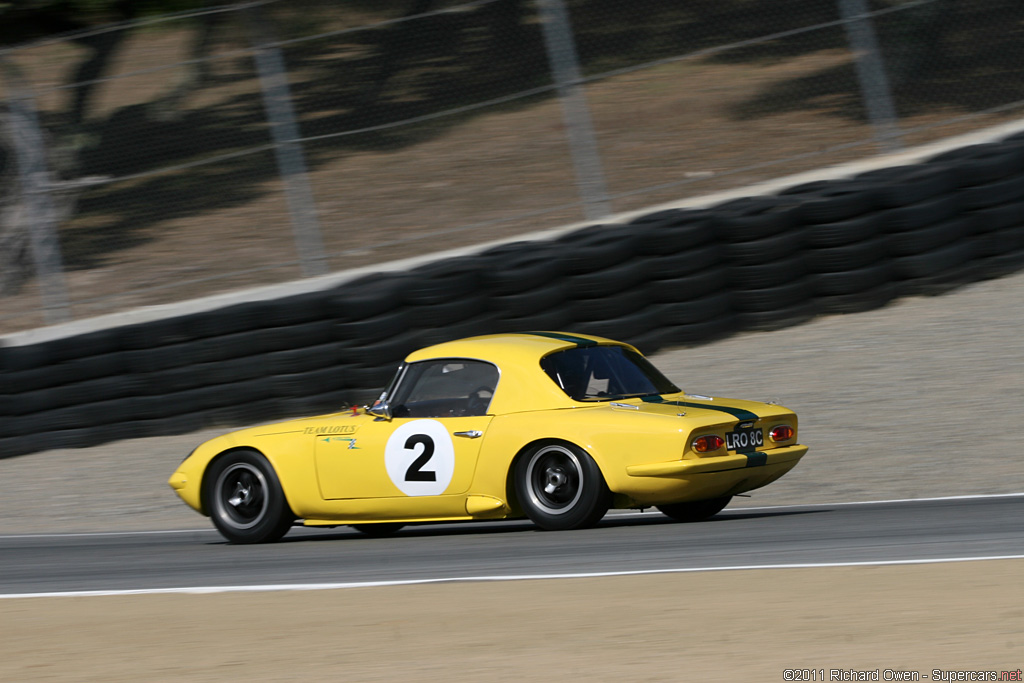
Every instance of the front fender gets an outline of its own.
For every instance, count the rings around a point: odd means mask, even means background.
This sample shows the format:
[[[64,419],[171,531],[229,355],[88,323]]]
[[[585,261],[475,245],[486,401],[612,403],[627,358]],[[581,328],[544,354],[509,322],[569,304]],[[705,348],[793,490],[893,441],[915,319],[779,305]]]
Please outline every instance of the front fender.
[[[231,451],[242,449],[250,449],[260,453],[266,458],[276,472],[286,499],[293,512],[303,518],[311,505],[320,499],[314,459],[314,435],[292,430],[280,431],[265,427],[242,430],[222,435],[201,444],[176,470],[168,482],[185,503],[202,514],[210,516],[202,498],[203,479],[211,464],[219,457]]]

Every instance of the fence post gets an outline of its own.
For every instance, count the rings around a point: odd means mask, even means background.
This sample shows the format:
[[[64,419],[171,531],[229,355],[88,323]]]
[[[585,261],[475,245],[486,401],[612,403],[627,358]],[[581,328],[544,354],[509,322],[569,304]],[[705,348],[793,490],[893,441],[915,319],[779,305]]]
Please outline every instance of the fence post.
[[[865,0],[838,0],[839,10],[850,47],[854,55],[857,75],[869,120],[873,128],[876,141],[883,150],[892,152],[902,149],[897,117],[883,60],[871,22]]]
[[[542,29],[549,63],[558,91],[578,188],[582,199],[587,220],[597,220],[612,213],[591,118],[581,83],[579,64],[568,13],[563,0],[538,0]]]
[[[267,26],[255,5],[243,9],[255,51],[254,58],[257,68],[265,110],[269,121],[279,171],[284,181],[291,222],[304,275],[308,277],[326,274],[329,270],[316,211],[315,201],[309,181],[298,129],[291,100],[287,74],[280,48],[272,43]]]
[[[14,150],[15,164],[21,192],[21,210],[9,213],[18,225],[11,226],[12,230],[28,232],[29,249],[39,283],[46,324],[55,324],[69,320],[71,316],[64,276],[57,225],[56,209],[51,194],[52,186],[47,160],[47,149],[30,88],[22,79],[16,67],[1,55],[0,62],[10,94],[7,100],[7,133]]]

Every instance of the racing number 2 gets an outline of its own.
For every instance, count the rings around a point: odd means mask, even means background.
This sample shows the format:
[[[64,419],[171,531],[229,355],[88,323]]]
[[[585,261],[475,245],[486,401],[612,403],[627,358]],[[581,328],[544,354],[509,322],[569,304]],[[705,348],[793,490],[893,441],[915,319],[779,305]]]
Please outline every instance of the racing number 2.
[[[389,437],[385,447],[385,464],[387,475],[398,490],[409,496],[428,496],[442,495],[451,483],[455,468],[455,451],[451,436],[445,426],[441,422],[431,419],[417,419],[397,426]]]
[[[413,434],[406,441],[404,445],[405,449],[414,451],[418,445],[423,445],[423,450],[411,463],[405,473],[405,481],[432,482],[436,481],[436,471],[421,469],[433,458],[435,447],[434,442],[427,434]]]

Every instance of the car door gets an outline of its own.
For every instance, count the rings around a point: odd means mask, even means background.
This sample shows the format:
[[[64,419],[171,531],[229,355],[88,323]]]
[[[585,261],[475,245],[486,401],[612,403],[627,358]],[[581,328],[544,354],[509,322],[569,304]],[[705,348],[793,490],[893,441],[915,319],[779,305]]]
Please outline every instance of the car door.
[[[409,364],[398,379],[389,401],[391,417],[364,418],[353,434],[317,436],[315,451],[317,474],[322,495],[327,500],[437,496],[457,496],[467,491],[474,474],[481,445],[491,417],[486,413],[498,381],[497,367],[481,361],[458,359],[441,359]]]

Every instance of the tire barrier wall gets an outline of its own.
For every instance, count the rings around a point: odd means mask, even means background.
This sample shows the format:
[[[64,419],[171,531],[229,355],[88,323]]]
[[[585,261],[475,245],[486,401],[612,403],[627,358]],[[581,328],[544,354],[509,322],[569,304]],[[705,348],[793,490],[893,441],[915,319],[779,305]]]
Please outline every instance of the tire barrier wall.
[[[797,185],[775,195],[742,198],[705,209],[660,211],[623,224],[589,226],[549,241],[507,243],[478,254],[430,263],[404,273],[380,273],[320,292],[250,303],[22,346],[0,347],[0,458],[63,447],[87,447],[118,439],[185,433],[212,426],[230,426],[327,411],[373,399],[404,355],[422,346],[471,335],[505,331],[568,330],[631,341],[647,353],[668,346],[695,344],[740,331],[780,329],[818,315],[868,310],[907,294],[935,294],[967,282],[1009,274],[1024,264],[1024,133],[1001,141],[960,148],[917,164],[871,171],[852,178]]]

